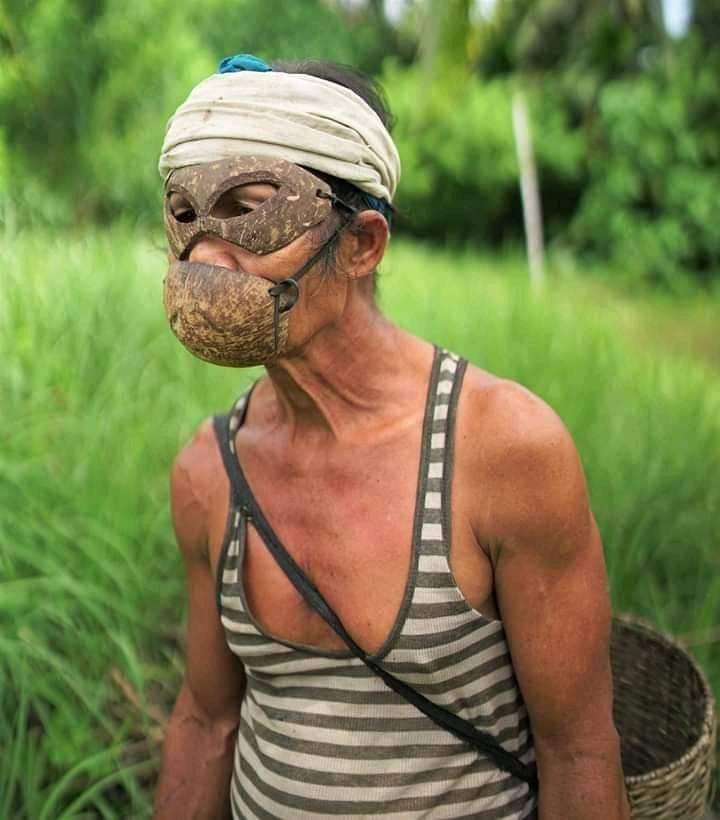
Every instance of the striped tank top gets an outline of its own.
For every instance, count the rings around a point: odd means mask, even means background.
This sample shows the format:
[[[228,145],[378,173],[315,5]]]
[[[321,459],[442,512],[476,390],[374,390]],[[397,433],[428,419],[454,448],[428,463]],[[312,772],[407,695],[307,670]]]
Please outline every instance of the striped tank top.
[[[217,580],[218,606],[228,645],[244,665],[247,681],[235,751],[231,790],[232,809],[235,820],[282,818],[357,818],[514,820],[536,817],[536,799],[525,783],[497,769],[494,763],[437,725],[392,690],[348,650],[323,650],[276,639],[266,634],[250,613],[243,586],[242,567],[247,526],[243,511],[231,502],[228,533],[221,553]],[[396,623],[383,647],[371,657],[431,700],[493,735],[505,748],[529,764],[535,757],[527,714],[513,672],[501,621],[486,618],[467,603],[456,583],[449,564],[451,483],[454,417],[466,362],[445,351],[436,350],[426,406],[409,579]],[[234,434],[244,420],[248,400],[244,395],[229,414],[229,449],[234,453]]]

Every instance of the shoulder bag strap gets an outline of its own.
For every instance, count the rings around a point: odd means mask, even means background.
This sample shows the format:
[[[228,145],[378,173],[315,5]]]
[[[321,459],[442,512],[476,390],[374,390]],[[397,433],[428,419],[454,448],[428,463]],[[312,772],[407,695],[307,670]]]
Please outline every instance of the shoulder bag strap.
[[[476,728],[467,721],[437,705],[405,683],[392,675],[365,653],[349,634],[336,614],[316,587],[307,577],[276,536],[254,498],[231,445],[229,429],[224,416],[214,418],[214,425],[224,464],[240,511],[255,527],[274,559],[303,598],[326,622],[345,643],[351,652],[385,682],[388,687],[412,704],[435,723],[478,750],[494,761],[500,769],[527,783],[533,791],[537,788],[536,766],[526,764],[517,756],[503,748],[492,735]]]

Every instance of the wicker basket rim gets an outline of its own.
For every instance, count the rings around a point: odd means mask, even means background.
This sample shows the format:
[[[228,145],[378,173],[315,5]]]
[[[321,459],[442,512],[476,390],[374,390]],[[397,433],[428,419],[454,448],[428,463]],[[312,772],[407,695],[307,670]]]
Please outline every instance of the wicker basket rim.
[[[700,681],[705,698],[705,709],[702,724],[702,729],[696,742],[676,761],[641,775],[625,776],[625,784],[633,786],[666,779],[677,769],[685,765],[692,759],[697,757],[709,747],[714,748],[714,740],[716,728],[714,694],[704,673],[688,649],[675,639],[646,620],[637,616],[625,613],[620,613],[613,616],[613,622],[648,633],[649,638],[680,652],[685,656]]]

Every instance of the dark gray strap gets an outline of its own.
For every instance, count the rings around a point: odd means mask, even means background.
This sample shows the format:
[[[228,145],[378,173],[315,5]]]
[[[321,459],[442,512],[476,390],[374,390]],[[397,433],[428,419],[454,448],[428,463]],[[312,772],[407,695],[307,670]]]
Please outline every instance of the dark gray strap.
[[[476,728],[467,721],[437,705],[409,686],[389,673],[364,652],[349,634],[338,617],[320,592],[304,573],[277,537],[257,503],[231,446],[227,417],[217,415],[214,419],[214,426],[224,463],[231,485],[236,504],[247,521],[251,521],[271,554],[293,585],[311,607],[316,611],[345,643],[353,654],[364,663],[385,682],[387,686],[413,705],[434,722],[492,759],[500,769],[527,783],[533,790],[537,789],[536,766],[525,764],[520,758],[504,749],[492,735]]]
[[[274,353],[277,357],[279,346],[279,336],[280,314],[288,311],[295,305],[299,297],[299,289],[298,282],[319,260],[350,222],[357,209],[343,202],[331,194],[324,194],[319,189],[316,195],[331,199],[335,203],[339,203],[351,211],[350,217],[339,225],[331,234],[294,274],[270,287],[268,293],[274,300],[273,314],[274,336]],[[281,297],[285,298],[281,305]]]

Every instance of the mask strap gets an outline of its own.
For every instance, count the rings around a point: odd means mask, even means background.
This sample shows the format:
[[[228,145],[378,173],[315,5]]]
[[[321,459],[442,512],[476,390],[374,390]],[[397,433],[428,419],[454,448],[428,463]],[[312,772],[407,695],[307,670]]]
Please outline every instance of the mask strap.
[[[290,310],[296,303],[299,297],[299,281],[313,266],[319,259],[328,246],[332,243],[347,226],[358,209],[340,200],[334,195],[318,191],[316,195],[330,199],[346,208],[351,212],[351,216],[336,229],[308,259],[293,276],[280,281],[268,290],[269,295],[273,297],[274,301],[273,315],[274,319],[274,354],[277,358],[279,346],[279,331],[280,315]]]

